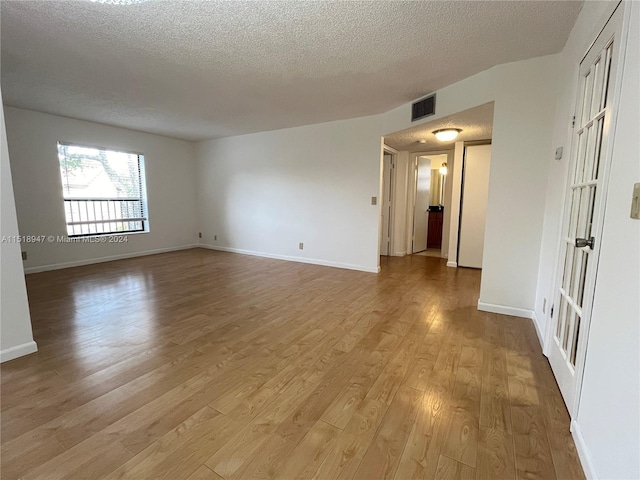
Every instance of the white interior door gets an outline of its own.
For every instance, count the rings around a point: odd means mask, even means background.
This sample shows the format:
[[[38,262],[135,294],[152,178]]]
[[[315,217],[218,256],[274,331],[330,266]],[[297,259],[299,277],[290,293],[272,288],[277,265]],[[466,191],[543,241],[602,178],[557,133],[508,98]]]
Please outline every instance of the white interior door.
[[[413,244],[413,253],[421,252],[427,249],[427,242],[428,212],[430,201],[431,171],[431,158],[427,157],[417,157],[416,187],[414,213]]]
[[[604,174],[607,170],[613,87],[616,71],[616,62],[622,13],[620,6],[592,46],[580,65],[572,157],[569,170],[555,298],[552,315],[554,319],[553,340],[550,345],[549,360],[570,414],[575,414],[580,381],[585,357],[598,254],[600,248],[598,235],[602,228],[604,205]]]
[[[491,156],[491,145],[479,145],[465,147],[463,174],[463,182],[461,206],[461,214],[459,235],[458,266],[476,268],[482,268],[485,230]]]
[[[393,155],[386,153],[383,156],[383,192],[381,206],[381,222],[382,226],[381,230],[380,249],[380,254],[386,256],[391,255],[391,245],[390,238],[392,225],[391,221],[392,201],[392,184],[393,178],[392,171],[394,166],[393,163]]]

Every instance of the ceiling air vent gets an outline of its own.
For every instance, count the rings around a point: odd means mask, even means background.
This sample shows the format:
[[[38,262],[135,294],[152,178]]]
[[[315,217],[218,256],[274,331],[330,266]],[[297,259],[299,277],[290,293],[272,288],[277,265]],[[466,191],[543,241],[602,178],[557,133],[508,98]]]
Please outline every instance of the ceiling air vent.
[[[412,122],[435,114],[435,93],[429,96],[412,104],[412,115],[411,120]]]

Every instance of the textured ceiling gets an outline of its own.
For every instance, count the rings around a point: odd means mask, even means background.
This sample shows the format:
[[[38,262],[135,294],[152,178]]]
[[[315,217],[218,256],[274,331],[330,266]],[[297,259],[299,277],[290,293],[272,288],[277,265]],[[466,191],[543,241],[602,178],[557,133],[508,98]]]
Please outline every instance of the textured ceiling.
[[[5,104],[192,140],[241,134],[381,113],[497,64],[560,52],[581,7],[581,1],[337,1],[151,1],[133,5],[107,5],[84,0],[64,1],[1,1],[2,87]]]
[[[427,152],[453,148],[453,144],[457,141],[470,141],[492,139],[492,133],[494,102],[486,104],[445,117],[385,136],[385,144],[401,151],[418,152]],[[437,140],[432,132],[444,128],[458,128],[462,130],[454,141],[444,142]],[[418,143],[423,139],[425,143]]]

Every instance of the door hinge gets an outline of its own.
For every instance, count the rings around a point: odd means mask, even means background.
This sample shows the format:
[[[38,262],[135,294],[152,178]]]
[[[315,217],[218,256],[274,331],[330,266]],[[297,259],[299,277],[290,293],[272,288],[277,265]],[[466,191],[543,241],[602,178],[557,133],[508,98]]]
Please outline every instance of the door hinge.
[[[554,306],[553,304],[550,310],[550,318],[553,318],[554,312]]]
[[[575,114],[572,118],[571,127],[574,128],[576,123],[576,118]]]

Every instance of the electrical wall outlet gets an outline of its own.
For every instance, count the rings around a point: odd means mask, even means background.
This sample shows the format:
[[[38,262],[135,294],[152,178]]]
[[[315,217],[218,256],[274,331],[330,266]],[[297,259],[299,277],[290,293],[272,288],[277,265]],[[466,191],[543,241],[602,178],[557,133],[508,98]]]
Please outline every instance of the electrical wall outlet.
[[[202,238],[202,232],[199,232],[198,236],[200,237],[198,238]]]
[[[377,197],[371,197],[371,205],[377,205]]]
[[[27,253],[26,251],[22,251],[21,254],[22,254],[22,258],[23,262],[25,260],[27,260]]]
[[[303,250],[304,246],[304,245],[301,241],[299,244],[299,250]]]
[[[217,241],[217,235],[214,235],[214,241]]]

